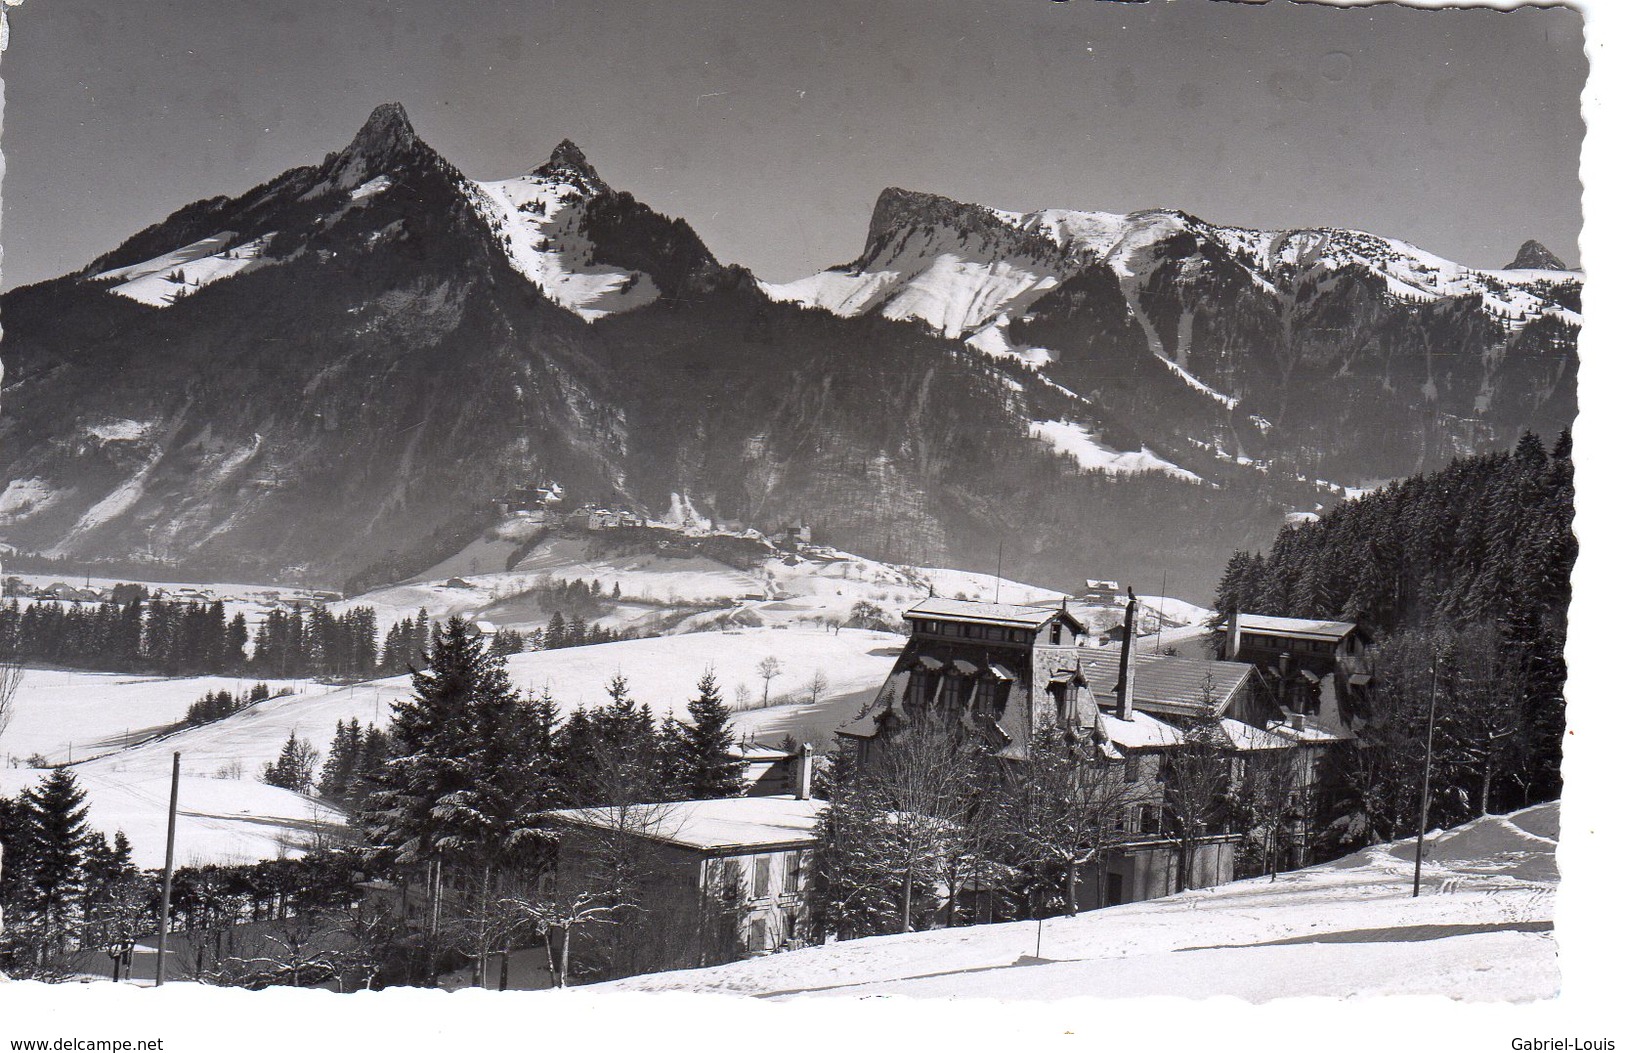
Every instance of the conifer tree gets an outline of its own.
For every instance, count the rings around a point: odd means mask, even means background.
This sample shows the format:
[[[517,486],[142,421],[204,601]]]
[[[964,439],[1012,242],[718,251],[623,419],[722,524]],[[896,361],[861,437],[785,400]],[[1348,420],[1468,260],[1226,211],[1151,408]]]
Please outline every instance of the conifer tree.
[[[70,769],[58,768],[21,794],[19,808],[22,831],[21,874],[24,884],[22,902],[40,923],[40,949],[46,953],[61,953],[76,916],[84,888],[84,866],[88,836],[86,799]]]
[[[698,696],[688,704],[689,723],[678,727],[677,756],[674,771],[684,794],[691,800],[738,796],[742,792],[745,761],[729,755],[734,752],[734,736],[729,710],[723,698],[714,670],[707,669],[697,684]]]
[[[550,650],[563,648],[568,645],[568,629],[561,611],[555,611],[545,630],[544,643],[545,648]]]
[[[267,763],[262,778],[265,783],[298,793],[307,793],[311,789],[316,767],[318,753],[309,742],[298,738],[296,731],[291,731],[276,761]]]
[[[425,669],[412,675],[413,696],[394,704],[388,761],[373,775],[376,785],[361,818],[375,843],[385,848],[393,861],[404,864],[436,859],[458,863],[489,862],[534,824],[541,733],[535,723],[536,713],[520,701],[509,680],[504,659],[486,648],[476,627],[457,616],[433,630]]]

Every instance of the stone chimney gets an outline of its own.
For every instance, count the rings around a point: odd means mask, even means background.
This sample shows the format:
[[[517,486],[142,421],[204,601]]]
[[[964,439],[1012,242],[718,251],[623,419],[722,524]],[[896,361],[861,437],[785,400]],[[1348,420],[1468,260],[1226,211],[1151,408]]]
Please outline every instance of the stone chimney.
[[[1120,675],[1117,687],[1117,716],[1124,720],[1133,720],[1135,663],[1137,646],[1138,603],[1130,587],[1123,624],[1124,634],[1120,659]]]
[[[814,757],[810,744],[802,743],[793,759],[794,793],[797,800],[809,800],[812,795]]]
[[[1226,660],[1236,661],[1241,647],[1241,631],[1239,613],[1239,608],[1232,608],[1228,620],[1226,653],[1222,656]]]

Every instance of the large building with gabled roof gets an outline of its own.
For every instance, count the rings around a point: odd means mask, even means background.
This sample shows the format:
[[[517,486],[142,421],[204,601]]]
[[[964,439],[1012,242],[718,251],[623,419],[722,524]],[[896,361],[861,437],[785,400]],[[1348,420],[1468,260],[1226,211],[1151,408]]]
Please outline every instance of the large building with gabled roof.
[[[1137,602],[1129,592],[1121,648],[1090,647],[1087,630],[1063,602],[1053,607],[929,598],[903,614],[911,633],[889,676],[866,711],[836,732],[857,745],[860,766],[890,738],[926,724],[957,726],[984,739],[995,757],[1010,764],[1011,778],[1018,778],[1034,735],[1044,726],[1064,729],[1078,745],[1082,762],[1108,765],[1124,790],[1125,805],[1113,847],[1081,869],[1080,903],[1087,907],[1151,898],[1177,890],[1181,864],[1198,885],[1231,880],[1237,834],[1225,828],[1202,836],[1191,860],[1183,860],[1164,813],[1163,781],[1171,755],[1185,748],[1198,728],[1204,742],[1218,742],[1240,772],[1261,751],[1283,750],[1308,743],[1315,733],[1278,706],[1253,663],[1137,653]]]

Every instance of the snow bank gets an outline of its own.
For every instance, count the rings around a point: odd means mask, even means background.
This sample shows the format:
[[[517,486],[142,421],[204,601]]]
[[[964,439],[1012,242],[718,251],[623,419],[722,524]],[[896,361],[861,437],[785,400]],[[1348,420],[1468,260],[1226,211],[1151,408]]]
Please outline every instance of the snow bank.
[[[1508,816],[1487,818],[1433,838],[1423,873],[1424,895],[1411,899],[1411,844],[1384,846],[1272,880],[1267,877],[1044,922],[1039,959],[1036,922],[988,925],[864,939],[778,954],[714,968],[635,977],[601,986],[609,990],[721,992],[755,996],[908,994],[913,996],[1018,999],[1230,995],[1258,1002],[1281,997],[1440,994],[1467,1000],[1526,1000],[1556,996],[1559,977],[1551,926],[1555,889],[1552,855],[1558,805],[1549,803]]]

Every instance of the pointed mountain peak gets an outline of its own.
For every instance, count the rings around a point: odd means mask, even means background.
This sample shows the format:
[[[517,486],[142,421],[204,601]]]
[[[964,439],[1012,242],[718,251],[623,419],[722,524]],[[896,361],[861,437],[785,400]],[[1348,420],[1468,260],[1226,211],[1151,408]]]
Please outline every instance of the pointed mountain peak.
[[[376,107],[351,142],[334,160],[333,181],[340,188],[352,189],[405,158],[421,144],[402,105],[398,102],[389,102]]]
[[[590,193],[598,193],[607,190],[607,186],[587,159],[583,151],[571,139],[563,139],[553,151],[548,160],[533,172],[539,176],[565,180],[575,184]]]
[[[1513,260],[1506,269],[1568,270],[1567,266],[1546,247],[1533,238],[1523,243]]]

